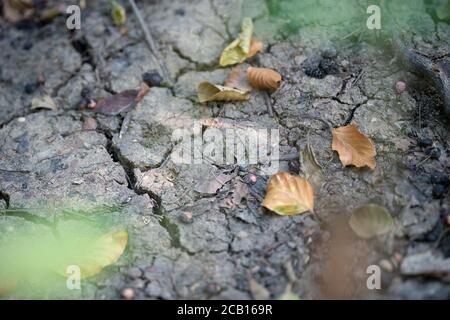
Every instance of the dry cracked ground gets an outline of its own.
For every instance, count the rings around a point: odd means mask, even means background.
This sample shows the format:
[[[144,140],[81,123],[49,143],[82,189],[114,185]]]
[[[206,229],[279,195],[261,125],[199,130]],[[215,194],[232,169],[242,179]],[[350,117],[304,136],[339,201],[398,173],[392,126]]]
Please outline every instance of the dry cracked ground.
[[[0,209],[24,208],[23,213],[0,216],[1,239],[21,227],[48,234],[62,219],[72,223],[82,223],[69,209],[106,216],[130,231],[128,249],[118,262],[93,278],[83,281],[81,291],[54,288],[44,295],[31,285],[26,296],[119,299],[124,288],[133,288],[138,299],[248,299],[262,297],[277,298],[289,289],[303,299],[328,298],[450,298],[450,250],[448,180],[449,167],[448,130],[439,94],[423,79],[405,70],[390,52],[363,42],[333,50],[333,44],[314,40],[313,30],[303,29],[295,37],[285,38],[267,18],[268,9],[264,1],[179,0],[138,2],[171,76],[171,82],[161,87],[155,87],[131,113],[131,121],[127,131],[118,137],[124,115],[106,116],[77,108],[83,87],[91,87],[97,99],[138,87],[143,72],[157,68],[143,37],[138,23],[128,7],[127,35],[121,34],[112,23],[108,3],[89,6],[83,13],[81,31],[67,32],[63,16],[40,27],[15,28],[0,20]],[[170,156],[178,147],[171,137],[174,129],[191,127],[195,123],[202,123],[202,133],[215,126],[280,129],[280,170],[299,174],[302,168],[294,155],[310,145],[324,170],[324,184],[316,193],[315,213],[283,218],[261,208],[269,176],[258,175],[256,165],[176,164]],[[252,65],[273,68],[283,75],[282,87],[269,98],[275,116],[268,115],[267,100],[261,92],[254,92],[248,102],[201,105],[196,101],[196,86],[200,81],[223,82],[231,69],[217,67],[222,49],[237,35],[243,15],[253,17],[256,34],[265,44],[265,50],[247,63]],[[352,122],[374,141],[378,153],[376,171],[343,168],[336,153],[331,150],[331,128]],[[395,231],[369,241],[357,238],[340,218],[346,222],[352,210],[367,203],[377,203],[389,209],[396,221]],[[59,106],[59,111],[30,110],[30,101],[38,93],[28,88],[40,74],[45,76],[44,90],[52,95]],[[432,31],[424,42],[429,49],[450,50],[450,26],[430,19]],[[382,290],[368,290],[366,269],[371,263],[382,266]],[[332,66],[319,75],[310,72],[324,61]],[[399,79],[407,83],[407,91],[398,94],[394,86]],[[249,288],[253,280],[265,288]],[[94,119],[98,127],[92,131],[92,123]],[[223,182],[214,185],[219,176]]]

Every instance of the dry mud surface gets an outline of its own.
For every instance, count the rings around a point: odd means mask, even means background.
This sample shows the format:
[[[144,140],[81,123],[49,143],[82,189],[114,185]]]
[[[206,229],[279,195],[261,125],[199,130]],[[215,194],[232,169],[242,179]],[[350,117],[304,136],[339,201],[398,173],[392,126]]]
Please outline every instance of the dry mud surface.
[[[108,5],[97,4],[83,13],[82,30],[72,33],[66,32],[62,16],[42,27],[20,30],[0,21],[0,208],[24,208],[27,214],[1,217],[0,230],[3,235],[15,227],[26,225],[49,233],[55,215],[68,219],[63,212],[34,208],[70,208],[107,216],[128,229],[130,233],[129,247],[119,262],[96,277],[83,281],[83,290],[63,293],[73,298],[118,299],[125,288],[133,288],[138,299],[251,299],[267,293],[249,288],[250,278],[265,287],[271,298],[277,298],[289,288],[303,299],[330,297],[361,298],[426,298],[445,299],[450,297],[450,235],[446,221],[449,216],[448,175],[449,171],[448,128],[439,94],[421,78],[404,70],[389,52],[363,42],[336,50],[325,62],[333,65],[332,73],[313,78],[304,71],[316,68],[322,62],[324,49],[334,45],[314,41],[309,29],[290,39],[283,38],[267,20],[267,3],[254,1],[249,6],[241,1],[195,0],[189,1],[151,1],[138,3],[172,77],[172,84],[154,88],[131,113],[131,122],[123,137],[118,136],[124,116],[104,116],[77,108],[83,86],[91,88],[97,98],[106,97],[123,90],[137,88],[143,72],[156,67],[134,16],[129,12],[127,35],[121,35],[111,22]],[[271,128],[280,129],[280,159],[290,157],[310,145],[324,170],[324,184],[316,193],[315,213],[283,218],[263,210],[261,204],[269,177],[256,174],[259,166],[173,163],[171,156],[178,146],[170,137],[176,128],[190,128],[201,121],[203,132],[218,124],[232,127]],[[256,36],[264,40],[266,49],[249,64],[276,69],[284,77],[283,85],[270,97],[275,117],[268,116],[265,95],[256,91],[248,102],[201,105],[196,100],[196,85],[203,80],[222,84],[230,70],[219,68],[217,63],[222,50],[236,35],[243,15],[254,18]],[[343,168],[336,153],[331,151],[331,128],[352,122],[374,141],[378,153],[376,171]],[[352,210],[367,203],[384,205],[396,219],[395,231],[369,241],[358,239],[346,225],[339,229],[339,218],[347,219]],[[36,93],[26,93],[23,88],[40,74],[46,75],[45,88],[60,106],[58,111],[30,110],[29,105]],[[431,20],[434,32],[426,42],[429,47],[449,52],[450,33],[448,24],[436,24]],[[382,290],[369,291],[366,287],[366,268],[370,263],[382,266]],[[300,172],[299,160],[280,161],[280,171]],[[394,84],[400,80],[407,82],[407,90],[398,95]],[[97,121],[97,130],[85,130],[89,117]],[[226,182],[215,188],[207,187],[219,176]],[[58,296],[59,292],[50,292],[47,297]],[[97,213],[95,208],[109,208]]]

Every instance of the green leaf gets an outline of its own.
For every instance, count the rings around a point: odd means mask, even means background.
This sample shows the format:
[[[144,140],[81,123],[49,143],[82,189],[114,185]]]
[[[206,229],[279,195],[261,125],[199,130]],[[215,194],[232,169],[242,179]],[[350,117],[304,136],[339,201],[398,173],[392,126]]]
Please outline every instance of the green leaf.
[[[123,230],[122,231],[110,232],[96,239],[88,240],[92,243],[85,243],[76,247],[71,244],[67,247],[66,253],[60,258],[53,269],[58,273],[65,276],[69,275],[66,273],[68,266],[74,265],[79,267],[81,271],[81,278],[87,278],[95,275],[101,272],[102,269],[116,262],[125,250],[128,240],[128,232]]]
[[[251,18],[245,17],[242,23],[241,32],[238,38],[234,40],[231,44],[226,47],[223,52],[220,59],[220,66],[226,66],[231,65],[243,62],[247,57],[250,51],[251,46],[251,42],[253,30],[253,23]]]
[[[111,12],[114,23],[118,26],[121,26],[125,24],[126,20],[126,12],[124,8],[118,2],[114,0],[111,1],[112,10]]]

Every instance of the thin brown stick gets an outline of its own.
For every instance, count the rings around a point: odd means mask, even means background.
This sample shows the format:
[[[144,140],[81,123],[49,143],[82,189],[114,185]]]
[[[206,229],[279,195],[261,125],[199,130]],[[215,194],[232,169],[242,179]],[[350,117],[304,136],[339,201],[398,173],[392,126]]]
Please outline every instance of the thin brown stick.
[[[160,67],[160,71],[161,71],[165,79],[171,84],[171,80],[170,75],[167,68],[163,62],[162,58],[157,48],[150,32],[140,12],[140,10],[137,6],[134,0],[128,0],[133,10],[134,14],[135,14],[142,29],[147,43],[149,47],[152,54],[152,57],[156,64]]]

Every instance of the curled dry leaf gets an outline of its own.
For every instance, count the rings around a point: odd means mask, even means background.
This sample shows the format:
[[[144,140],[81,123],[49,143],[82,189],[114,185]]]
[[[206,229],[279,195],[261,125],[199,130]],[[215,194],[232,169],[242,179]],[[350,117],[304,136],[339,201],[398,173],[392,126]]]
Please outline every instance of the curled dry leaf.
[[[376,152],[374,145],[371,140],[361,133],[355,125],[352,124],[347,126],[337,128],[333,130],[333,134],[332,149],[338,152],[340,160],[344,166],[351,165],[358,167],[362,167],[367,166],[373,170],[376,166],[375,158]]]
[[[249,67],[247,70],[247,74],[248,80],[252,87],[257,89],[264,90],[276,91],[281,84],[282,78],[280,74],[272,69],[262,68]]]
[[[251,40],[250,47],[249,51],[247,55],[247,58],[250,58],[257,54],[257,53],[262,51],[263,45],[263,44],[260,40],[253,38]]]
[[[300,214],[309,211],[313,211],[314,203],[314,191],[312,186],[306,179],[296,176],[291,175],[286,172],[279,172],[270,179],[267,191],[267,193],[262,205],[268,209],[280,215],[289,215]]]
[[[31,103],[31,110],[42,109],[44,109],[56,111],[58,108],[56,104],[52,98],[48,95],[42,95],[42,96],[34,98]]]
[[[126,12],[123,6],[120,5],[117,1],[113,0],[111,2],[112,9],[111,14],[114,22],[116,26],[120,26],[119,27],[124,25],[126,21]]]
[[[73,265],[79,266],[81,273],[81,277],[84,278],[90,277],[99,273],[104,268],[116,262],[125,250],[128,240],[128,235],[127,231],[118,231],[105,234],[92,243],[92,245],[88,248],[83,248],[83,252],[69,252],[55,268],[55,271],[64,276],[68,275],[66,271],[68,266]]]
[[[301,172],[306,179],[311,183],[316,190],[318,190],[323,186],[325,179],[324,175],[322,171],[322,168],[316,159],[314,152],[309,142],[306,147],[300,151],[300,168]]]
[[[100,113],[113,116],[123,112],[126,112],[132,109],[138,103],[142,100],[144,96],[148,93],[150,89],[147,85],[142,83],[140,90],[127,90],[110,97],[101,100],[97,102],[95,106],[94,111]]]
[[[233,68],[230,73],[226,81],[225,82],[225,86],[243,91],[247,91],[247,92],[251,91],[252,87],[250,85],[248,81],[246,69],[245,71],[243,67],[239,66],[236,66],[238,67]]]
[[[250,51],[251,46],[251,42],[253,30],[253,23],[251,18],[245,17],[242,23],[241,32],[238,38],[234,40],[231,44],[226,47],[223,52],[220,59],[220,66],[226,66],[231,65],[243,62],[247,57]]]
[[[349,224],[351,228],[359,237],[367,239],[371,238],[375,236],[384,234],[391,230],[394,223],[390,213],[383,207],[373,204],[368,204],[361,207],[356,210],[353,213],[349,221]]]
[[[198,96],[199,102],[203,103],[213,101],[237,101],[248,100],[250,96],[248,92],[232,88],[212,84],[208,82],[203,82],[198,85]]]

